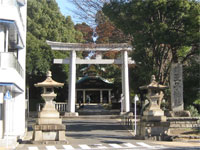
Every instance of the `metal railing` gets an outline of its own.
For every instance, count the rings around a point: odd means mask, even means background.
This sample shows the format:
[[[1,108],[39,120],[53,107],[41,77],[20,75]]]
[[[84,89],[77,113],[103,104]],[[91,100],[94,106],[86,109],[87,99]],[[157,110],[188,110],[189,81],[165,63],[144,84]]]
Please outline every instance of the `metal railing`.
[[[59,103],[55,103],[55,107],[58,111],[59,112],[67,112],[67,103],[61,102],[57,102]],[[37,106],[37,110],[40,111],[41,111],[44,106],[45,103],[38,103]]]
[[[16,71],[20,74],[23,79],[24,77],[24,71],[17,59],[14,54],[15,53],[9,52],[1,52],[0,55],[0,68],[12,68],[16,69]]]

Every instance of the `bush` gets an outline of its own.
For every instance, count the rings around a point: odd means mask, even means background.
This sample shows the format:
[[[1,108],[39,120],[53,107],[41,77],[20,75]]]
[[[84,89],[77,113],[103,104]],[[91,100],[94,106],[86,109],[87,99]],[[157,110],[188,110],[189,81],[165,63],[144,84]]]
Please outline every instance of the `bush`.
[[[193,102],[194,105],[197,109],[200,114],[200,99],[198,99]]]
[[[185,109],[189,111],[190,111],[191,116],[194,117],[200,117],[200,114],[199,114],[197,109],[192,105],[190,105]]]
[[[200,99],[198,99],[194,101],[194,104],[199,105],[200,105]]]

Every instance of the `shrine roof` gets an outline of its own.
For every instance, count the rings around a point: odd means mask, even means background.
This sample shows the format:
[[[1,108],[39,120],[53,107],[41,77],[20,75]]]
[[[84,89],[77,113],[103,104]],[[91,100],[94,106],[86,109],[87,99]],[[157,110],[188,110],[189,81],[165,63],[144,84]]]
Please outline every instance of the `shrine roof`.
[[[108,84],[112,84],[114,83],[107,80],[106,79],[99,76],[84,76],[84,77],[77,81],[77,83],[83,82],[84,80],[91,79],[97,79],[101,80],[106,83]]]
[[[76,82],[77,89],[83,88],[87,89],[88,88],[112,88],[113,84],[113,82],[111,82],[99,76],[85,76],[83,77],[79,80]]]
[[[121,50],[131,51],[133,49],[131,45],[128,43],[117,43],[103,44],[87,43],[83,44],[85,43],[66,43],[60,42],[46,41],[49,46],[51,46],[52,50],[56,50],[71,51],[73,50],[78,51],[123,51]]]

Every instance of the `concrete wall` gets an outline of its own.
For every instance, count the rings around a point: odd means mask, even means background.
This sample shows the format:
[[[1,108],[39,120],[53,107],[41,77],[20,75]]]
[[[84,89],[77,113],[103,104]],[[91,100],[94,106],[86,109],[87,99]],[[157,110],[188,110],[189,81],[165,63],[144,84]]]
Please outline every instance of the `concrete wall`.
[[[3,116],[0,114],[3,118],[0,121],[0,146],[4,145],[8,141],[10,145],[17,142],[17,138],[22,138],[25,134],[26,129],[25,128],[25,93],[26,89],[25,85],[26,59],[26,31],[27,9],[27,0],[25,0],[25,5],[18,5],[17,0],[0,0],[0,17],[1,23],[6,29],[11,21],[13,26],[12,30],[17,30],[14,33],[16,32],[20,41],[16,47],[19,46],[18,53],[17,62],[21,67],[24,73],[20,74],[19,72],[15,67],[3,65],[0,65],[0,83],[3,83],[0,87],[0,105],[2,103],[4,108]],[[12,98],[6,101],[4,98],[3,103],[1,98],[5,96],[5,94],[9,89]],[[0,45],[5,42],[9,38],[0,38]],[[10,83],[12,86],[1,86],[6,83]],[[6,30],[5,32],[1,32],[2,36],[6,35]],[[0,52],[9,52],[6,49]],[[5,58],[4,64],[8,63]],[[7,23],[3,23],[4,20]],[[12,33],[10,36],[12,37]]]

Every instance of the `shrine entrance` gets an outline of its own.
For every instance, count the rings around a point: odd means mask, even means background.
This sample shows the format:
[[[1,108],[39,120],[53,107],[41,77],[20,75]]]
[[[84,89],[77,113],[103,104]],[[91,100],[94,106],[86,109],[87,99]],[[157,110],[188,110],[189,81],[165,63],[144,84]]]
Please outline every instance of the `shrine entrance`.
[[[76,99],[78,103],[84,103],[82,104],[89,103],[107,103],[111,104],[111,92],[114,86],[112,82],[110,82],[99,76],[94,76],[88,75],[81,78],[81,79],[76,82],[76,94],[77,98]]]
[[[97,90],[88,90],[90,91],[85,91],[85,97],[83,97],[84,93],[84,91],[78,91],[77,94],[77,101],[83,103],[83,104],[88,103],[100,103],[100,92]],[[87,98],[89,95],[90,101],[87,100]]]
[[[67,43],[57,42],[47,41],[47,44],[50,45],[52,50],[55,50],[70,51],[70,58],[62,59],[54,59],[54,63],[57,64],[68,64],[70,65],[69,78],[69,84],[68,105],[68,114],[71,115],[79,115],[75,112],[76,92],[76,64],[115,64],[122,65],[122,96],[123,94],[121,105],[121,113],[128,112],[130,111],[130,102],[129,85],[129,81],[128,64],[135,64],[135,62],[129,58],[128,57],[128,51],[132,51],[132,47],[128,43],[114,44],[97,44],[91,43],[93,44],[72,43]],[[97,52],[96,54],[96,58],[94,59],[82,59],[77,57],[76,54],[77,51],[90,51]],[[115,59],[103,59],[102,56],[102,52],[106,52],[104,51],[120,51],[121,53],[121,58]]]
[[[96,104],[102,103],[104,104],[109,103],[109,104],[111,103],[110,90],[101,90],[97,89],[89,90],[82,89],[84,90],[77,90],[77,102],[80,102],[84,104],[86,103],[98,103]],[[87,99],[88,95],[90,98],[90,102]]]

